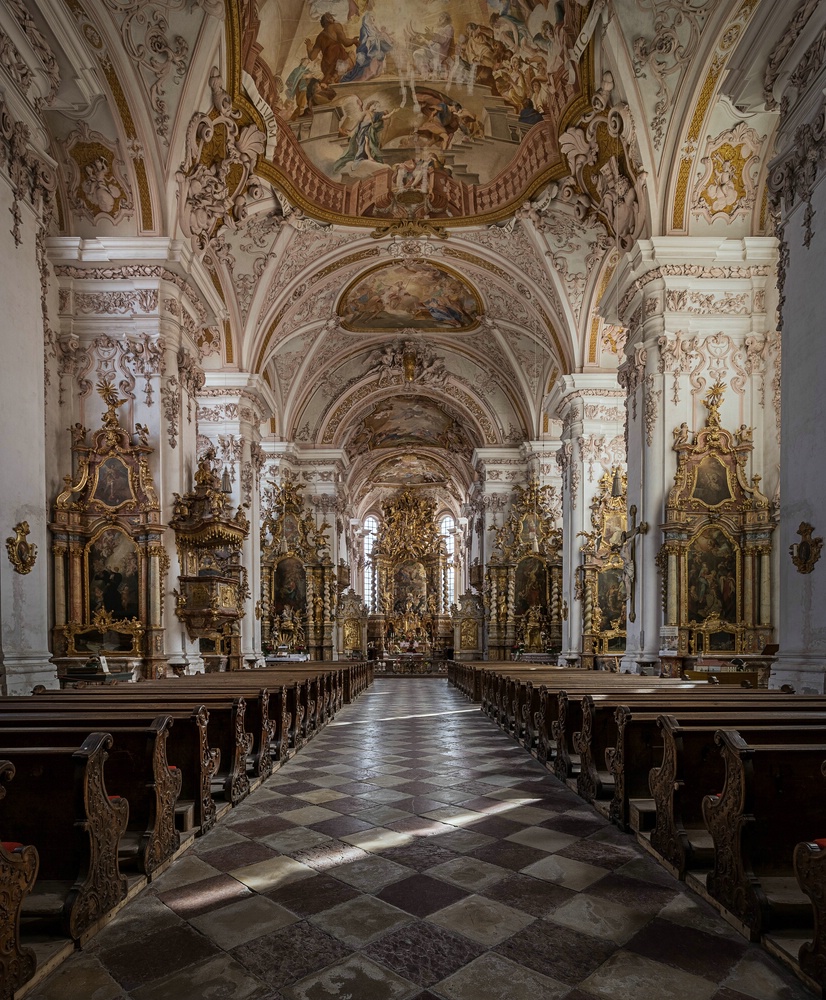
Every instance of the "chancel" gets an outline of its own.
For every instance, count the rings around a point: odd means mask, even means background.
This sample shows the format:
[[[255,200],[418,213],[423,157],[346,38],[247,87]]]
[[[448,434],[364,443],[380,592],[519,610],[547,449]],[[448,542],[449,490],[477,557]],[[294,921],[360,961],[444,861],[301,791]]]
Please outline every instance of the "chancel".
[[[793,998],[826,989],[826,848],[821,766],[826,760],[826,473],[823,462],[826,185],[826,4],[810,0],[0,0],[0,247],[3,264],[0,630],[0,893],[10,915],[0,930],[0,999],[98,996],[448,999],[677,995],[718,1000]]]

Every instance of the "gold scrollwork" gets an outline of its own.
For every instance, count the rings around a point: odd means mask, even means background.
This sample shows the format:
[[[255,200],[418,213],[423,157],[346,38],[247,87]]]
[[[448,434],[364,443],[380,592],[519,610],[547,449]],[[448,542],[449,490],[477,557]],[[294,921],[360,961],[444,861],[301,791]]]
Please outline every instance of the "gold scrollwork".
[[[14,526],[15,535],[6,538],[6,545],[9,558],[16,572],[22,574],[30,573],[35,563],[37,554],[37,546],[25,540],[31,531],[27,521],[22,521]]]
[[[812,572],[816,563],[820,558],[823,541],[821,537],[812,537],[814,526],[806,522],[801,522],[797,530],[801,538],[800,542],[794,543],[788,548],[793,562],[798,572],[802,574],[807,574]]]

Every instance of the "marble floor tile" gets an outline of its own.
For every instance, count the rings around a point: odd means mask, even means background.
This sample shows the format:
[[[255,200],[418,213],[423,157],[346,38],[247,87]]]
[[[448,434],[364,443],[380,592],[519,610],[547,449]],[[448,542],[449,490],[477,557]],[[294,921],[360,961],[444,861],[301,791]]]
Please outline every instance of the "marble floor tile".
[[[329,841],[333,838],[314,829],[301,827],[294,827],[281,833],[262,838],[260,842],[279,853],[286,854],[291,854],[314,847]]]
[[[502,956],[489,951],[437,985],[439,992],[449,1000],[527,1000],[531,998],[546,1000],[570,996],[567,985],[510,961]]]
[[[415,917],[373,896],[362,895],[318,914],[311,918],[311,922],[344,943],[353,948],[360,948],[370,943],[388,932],[412,922]]]
[[[306,802],[301,808],[290,810],[281,814],[282,819],[288,820],[296,825],[308,826],[326,820],[340,818],[340,814],[322,806],[307,805]]]
[[[638,933],[650,920],[649,916],[622,905],[581,892],[577,893],[575,897],[555,908],[546,918],[553,924],[559,924],[611,941],[617,945],[624,945]]]
[[[209,939],[188,926],[172,928],[161,928],[140,938],[139,942],[128,941],[111,948],[103,948],[95,955],[111,977],[115,979],[125,991],[129,992],[139,987],[219,956],[221,952]]]
[[[342,841],[351,844],[371,853],[378,853],[391,848],[402,846],[411,842],[413,835],[381,827],[374,827],[364,831],[340,837]]]
[[[286,856],[279,856],[266,861],[242,867],[229,872],[235,879],[257,892],[264,892],[292,882],[316,876],[315,870]]]
[[[379,898],[420,918],[427,916],[469,895],[467,891],[425,874],[416,874],[388,886],[379,893]]]
[[[121,1000],[125,995],[121,984],[113,978],[93,955],[84,954],[73,957],[72,962],[65,962],[42,984],[26,995],[32,1000],[66,1000],[71,997],[86,998],[90,1000]]]
[[[248,898],[190,920],[191,925],[211,939],[222,949],[227,950],[298,921],[298,917],[287,909],[267,897],[256,894]]]
[[[238,1000],[263,1000],[269,992],[256,977],[251,975],[228,955],[222,954],[207,961],[191,966],[137,989],[131,994],[134,1000],[202,1000],[206,997],[226,996]],[[99,1000],[91,995],[83,1000]]]
[[[430,915],[428,921],[468,938],[480,945],[490,949],[535,921],[534,917],[506,905],[479,895],[471,895]]]
[[[436,865],[428,869],[428,874],[473,892],[477,892],[490,886],[512,874],[509,870],[472,857],[462,856]]]
[[[395,821],[410,818],[411,812],[387,805],[378,805],[365,809],[363,808],[358,811],[351,814],[355,818],[376,826],[384,826]]]
[[[625,951],[617,951],[592,974],[582,981],[579,986],[589,995],[608,1000],[637,1000],[641,997],[655,997],[659,1000],[711,1000],[718,987],[707,980]]]
[[[519,965],[525,966],[551,978],[574,986],[600,967],[616,950],[614,944],[589,934],[585,934],[568,927],[558,926],[551,932],[547,921],[539,920],[513,935],[493,950]],[[657,993],[651,993],[649,998],[659,1000]],[[641,995],[634,1000],[643,1000]]]
[[[189,920],[199,915],[224,906],[250,895],[250,888],[242,884],[235,878],[228,874],[222,874],[196,882],[190,883],[159,893],[157,897],[179,917]]]
[[[274,857],[277,852],[263,843],[253,840],[243,840],[217,849],[200,856],[203,860],[219,871],[223,872]]]
[[[365,859],[342,865],[336,868],[334,872],[335,878],[364,892],[375,893],[392,884],[400,881],[412,875],[410,868],[387,859],[382,856],[371,856]]]
[[[151,891],[156,894],[160,894],[170,890],[219,875],[220,871],[198,857],[188,854],[181,858],[169,869],[151,883]],[[236,842],[243,842],[243,837]]]
[[[563,886],[570,889],[579,890],[585,889],[605,876],[605,869],[560,857],[556,855],[550,855],[522,869],[522,873]]]
[[[750,948],[726,978],[722,985],[756,1000],[812,1000],[812,994],[788,972],[778,966],[756,948]]]
[[[504,839],[509,841],[549,853],[555,853],[575,843],[575,838],[571,836],[537,826],[528,826],[520,829],[516,832],[509,835]]]
[[[574,890],[542,881],[519,873],[510,873],[507,878],[481,890],[480,893],[490,898],[537,917],[545,916],[577,896]]]
[[[479,956],[484,949],[465,938],[459,937],[429,923],[418,921],[384,936],[364,949],[363,953],[375,961],[391,969],[397,974],[421,986],[430,987],[447,977]]]
[[[354,955],[346,961],[332,965],[318,973],[307,977],[284,991],[284,1000],[340,1000],[345,997],[361,1000],[407,1000],[417,989],[416,985],[361,955]]]
[[[345,960],[352,954],[352,949],[306,921],[301,921],[233,949],[230,953],[237,962],[272,988],[281,990],[331,964]]]
[[[290,883],[266,894],[267,897],[300,917],[308,917],[353,899],[358,898],[361,894],[359,890],[325,873],[319,873],[312,883],[312,892],[307,892],[307,886],[302,881]]]
[[[317,790],[299,793],[295,797],[303,800],[303,801],[317,805],[330,802],[347,797],[345,793],[333,790],[332,788],[318,788]]]

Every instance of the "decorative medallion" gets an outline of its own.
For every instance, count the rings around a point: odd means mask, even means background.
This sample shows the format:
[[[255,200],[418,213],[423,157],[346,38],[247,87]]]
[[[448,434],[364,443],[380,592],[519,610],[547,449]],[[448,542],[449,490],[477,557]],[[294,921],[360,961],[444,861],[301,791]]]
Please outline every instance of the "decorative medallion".
[[[701,160],[704,172],[695,186],[692,209],[698,217],[703,216],[709,223],[723,216],[730,222],[737,218],[748,214],[754,206],[757,192],[759,153],[766,139],[741,121],[735,128],[723,131],[715,138],[708,137],[705,153]]]
[[[68,188],[70,205],[75,212],[96,224],[103,216],[116,223],[122,218],[131,217],[134,207],[131,190],[124,172],[125,166],[119,155],[118,142],[110,142],[100,133],[91,131],[87,123],[81,121],[76,129],[66,137],[64,149],[69,170]]]
[[[30,530],[28,521],[23,521],[14,526],[15,535],[6,538],[6,545],[9,558],[16,572],[20,574],[28,574],[35,564],[37,553],[36,545],[27,541]]]

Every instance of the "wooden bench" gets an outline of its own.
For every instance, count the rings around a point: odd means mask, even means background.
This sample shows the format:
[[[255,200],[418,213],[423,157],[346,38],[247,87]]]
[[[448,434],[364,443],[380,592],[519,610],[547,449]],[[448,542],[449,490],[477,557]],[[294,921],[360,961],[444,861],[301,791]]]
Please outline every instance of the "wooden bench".
[[[724,725],[726,718],[734,717],[738,710],[750,712],[782,712],[784,717],[826,710],[826,701],[819,704],[816,696],[787,696],[778,692],[770,702],[759,696],[765,692],[743,692],[744,697],[731,698],[728,693],[715,691],[714,697],[702,702],[685,698],[675,699],[666,704],[638,701],[632,709],[628,704],[615,707],[616,743],[605,750],[605,761],[614,783],[614,790],[607,811],[608,817],[622,829],[641,832],[653,825],[654,807],[649,785],[650,770],[661,765],[663,758],[663,741],[658,719],[663,715],[673,714],[679,719],[691,718],[692,722],[699,723],[698,713],[708,721]]]
[[[113,743],[108,753],[106,768],[107,787],[111,793],[125,799],[129,804],[128,824],[119,844],[119,862],[122,869],[131,868],[149,877],[173,858],[180,845],[181,838],[175,823],[175,809],[182,785],[182,773],[177,767],[168,763],[166,751],[167,737],[174,721],[168,716],[159,716],[147,726],[126,726],[112,730]],[[65,746],[75,750],[90,732],[89,725],[68,727],[23,725],[11,727],[4,719],[0,723],[0,741],[8,748],[23,748],[47,744]]]
[[[14,795],[6,797],[0,810],[0,825],[4,835],[36,848],[40,863],[35,887],[22,903],[23,922],[56,927],[76,941],[127,897],[128,884],[119,867],[118,848],[128,822],[128,800],[108,795],[104,777],[106,758],[113,739],[108,733],[95,732],[88,735],[79,748],[56,746],[0,748],[0,759],[11,761],[16,771]]]
[[[799,843],[795,848],[793,858],[794,871],[800,890],[811,900],[813,925],[812,940],[803,942],[798,952],[798,962],[803,972],[820,985],[821,989],[826,991],[826,841],[819,838]]]
[[[36,956],[32,949],[21,944],[20,929],[21,912],[23,903],[35,884],[39,865],[38,853],[36,847],[13,841],[0,842],[0,898],[2,902],[3,918],[0,922],[0,1000],[12,1000],[16,991],[33,977],[36,967]],[[5,785],[11,781],[15,773],[14,763],[8,760],[0,760],[0,801],[7,795]],[[2,808],[0,805],[0,823],[3,827],[3,835],[13,836],[14,832],[4,820]]]
[[[216,823],[217,811],[212,792],[213,780],[220,764],[220,749],[210,746],[208,736],[209,712],[203,704],[190,708],[165,707],[164,713],[176,723],[167,733],[166,751],[168,762],[180,769],[181,785],[178,812],[183,815],[191,809],[192,824],[202,835]],[[46,725],[56,728],[84,727],[88,731],[113,731],[134,726],[138,721],[149,725],[158,714],[160,702],[155,702],[148,708],[117,701],[110,703],[99,701],[89,705],[62,698],[56,705],[39,696],[0,699],[0,726],[25,725],[29,726]]]
[[[696,687],[679,687],[675,689],[619,692],[615,691],[584,695],[579,706],[581,729],[572,733],[571,742],[579,758],[579,769],[577,779],[577,792],[589,802],[612,795],[615,783],[615,776],[607,761],[606,750],[617,745],[618,727],[616,709],[621,704],[633,713],[637,711],[656,712],[658,705],[664,714],[683,705],[687,711],[715,712],[717,707],[729,711],[747,707],[751,710],[766,707],[773,709],[788,703],[790,697],[778,692],[752,691],[745,697],[739,692],[710,690],[702,684]],[[572,718],[570,704],[567,715]],[[826,698],[822,704],[826,707]]]
[[[703,815],[714,845],[714,864],[705,881],[705,889],[711,897],[748,930],[753,941],[770,928],[812,926],[811,902],[799,888],[794,873],[793,860],[796,844],[814,839],[813,835],[826,829],[826,797],[812,793],[820,785],[826,750],[826,740],[810,745],[771,744],[751,746],[734,730],[720,730],[715,737],[725,764],[725,782],[721,793],[703,798]]]
[[[650,847],[678,878],[684,879],[688,871],[710,867],[713,862],[713,843],[705,825],[701,804],[706,795],[722,787],[725,776],[724,763],[714,739],[721,722],[682,713],[679,721],[673,716],[663,715],[658,719],[663,745],[661,764],[650,771],[649,784],[655,810],[655,824],[650,836]],[[789,712],[731,713],[725,715],[725,724],[734,729],[751,745],[782,743],[787,744],[806,744],[826,739],[826,706],[821,713],[801,713],[795,718]]]
[[[96,706],[106,704],[108,710],[146,714],[175,710],[185,713],[190,713],[198,702],[208,709],[209,745],[220,749],[220,757],[213,775],[213,789],[225,801],[235,806],[249,794],[250,788],[247,759],[252,750],[253,736],[246,728],[245,719],[247,700],[242,697],[234,697],[232,692],[214,691],[204,688],[193,692],[176,689],[176,681],[170,681],[161,691],[149,684],[124,685],[113,690],[97,687],[86,690],[64,690],[57,694],[42,694],[33,697],[57,711],[66,710],[72,705],[81,706],[80,710],[96,710]],[[0,702],[0,711],[9,710],[9,699]]]

